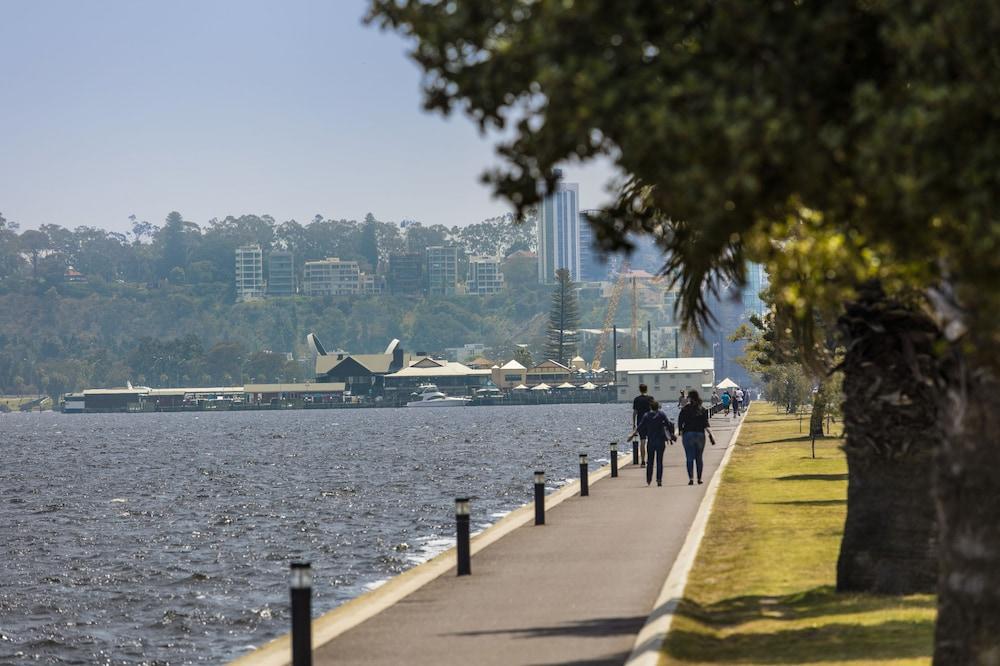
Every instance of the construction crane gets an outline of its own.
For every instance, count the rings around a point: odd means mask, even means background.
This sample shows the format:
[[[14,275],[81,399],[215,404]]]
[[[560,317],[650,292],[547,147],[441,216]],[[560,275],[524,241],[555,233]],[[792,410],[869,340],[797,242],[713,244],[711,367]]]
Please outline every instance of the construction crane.
[[[632,349],[633,357],[639,357],[640,335],[638,328],[638,306],[636,278],[633,276],[631,279],[632,288],[631,301],[631,319]]]
[[[601,366],[601,361],[607,342],[608,335],[613,325],[620,299],[626,285],[629,268],[629,261],[623,263],[609,299],[607,311],[603,323],[602,329],[596,346],[593,360],[591,364],[591,369],[596,372]]]

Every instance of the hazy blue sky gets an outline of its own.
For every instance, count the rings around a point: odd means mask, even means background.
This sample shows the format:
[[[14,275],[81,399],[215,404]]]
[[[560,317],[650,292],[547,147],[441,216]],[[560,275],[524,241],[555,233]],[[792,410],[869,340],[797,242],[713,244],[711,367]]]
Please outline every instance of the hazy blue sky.
[[[464,116],[445,118],[420,111],[419,71],[405,56],[403,39],[361,24],[365,0],[272,0],[94,1],[0,0],[0,213],[28,228],[48,223],[127,229],[129,213],[159,224],[171,209],[198,223],[231,214],[256,213],[306,222],[316,213],[338,218],[360,218],[369,210],[382,220],[416,219],[426,223],[467,224],[508,210],[477,182],[480,171],[494,160],[492,146]],[[581,208],[601,203],[607,168],[566,172],[581,184]]]

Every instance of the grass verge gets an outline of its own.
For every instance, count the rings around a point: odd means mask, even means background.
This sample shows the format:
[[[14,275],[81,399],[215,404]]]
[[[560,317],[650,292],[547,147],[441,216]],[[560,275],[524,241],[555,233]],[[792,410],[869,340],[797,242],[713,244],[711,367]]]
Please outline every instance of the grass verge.
[[[661,664],[868,664],[891,665],[929,664],[933,647],[934,598],[931,594],[896,597],[835,593],[837,558],[846,509],[847,468],[838,437],[816,440],[816,459],[811,458],[811,440],[800,433],[798,416],[774,413],[774,406],[755,402],[749,413],[719,490],[702,544],[665,646]]]

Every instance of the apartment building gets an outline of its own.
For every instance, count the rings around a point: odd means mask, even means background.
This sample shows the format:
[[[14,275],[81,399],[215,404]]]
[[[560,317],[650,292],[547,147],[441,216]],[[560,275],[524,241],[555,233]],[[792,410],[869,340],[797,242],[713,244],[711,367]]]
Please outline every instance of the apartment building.
[[[361,274],[358,262],[354,261],[345,261],[334,257],[322,260],[305,262],[303,274],[303,292],[308,296],[322,296],[355,295],[361,292]]]

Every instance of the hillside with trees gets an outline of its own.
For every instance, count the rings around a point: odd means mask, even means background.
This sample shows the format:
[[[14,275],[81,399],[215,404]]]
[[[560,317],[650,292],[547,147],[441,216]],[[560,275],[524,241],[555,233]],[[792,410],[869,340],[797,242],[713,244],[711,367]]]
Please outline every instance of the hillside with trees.
[[[234,286],[234,251],[246,243],[294,251],[299,272],[303,261],[335,255],[367,265],[384,262],[391,251],[421,251],[431,244],[458,244],[461,257],[478,254],[499,256],[534,247],[533,223],[518,225],[506,216],[455,229],[410,223],[404,227],[367,217],[363,222],[317,218],[307,225],[254,215],[212,220],[202,228],[172,211],[161,227],[134,219],[130,235],[81,226],[72,231],[54,224],[23,231],[0,216],[0,392],[57,394],[90,386],[124,385],[127,380],[152,386],[232,384],[251,380],[301,380],[313,374],[304,335],[315,331],[331,350],[343,349],[357,353],[379,351],[393,338],[399,338],[407,349],[440,353],[446,348],[479,341],[504,358],[512,357],[518,344],[527,344],[534,354],[542,356],[552,287],[537,284],[535,261],[517,255],[503,265],[508,290],[498,295],[433,297],[401,295],[272,298],[237,304]],[[600,326],[605,301],[596,293],[583,293],[580,300],[581,323],[586,326]],[[82,275],[82,281],[67,280],[70,266]]]

